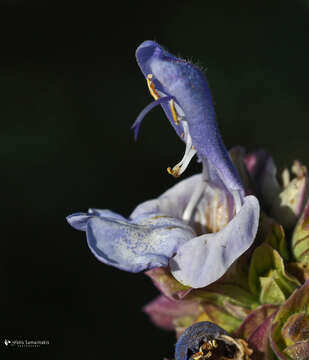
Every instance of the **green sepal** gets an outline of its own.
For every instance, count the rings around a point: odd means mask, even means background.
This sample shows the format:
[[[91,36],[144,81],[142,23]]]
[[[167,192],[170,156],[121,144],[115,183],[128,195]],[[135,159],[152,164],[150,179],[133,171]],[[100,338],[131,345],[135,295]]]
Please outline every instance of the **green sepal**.
[[[162,268],[155,268],[147,271],[145,274],[150,277],[154,284],[159,290],[161,292],[170,299],[179,300],[183,298],[190,292],[191,288],[183,285],[174,278],[171,274],[169,268],[160,267]]]
[[[261,304],[271,303],[272,304],[278,305],[285,301],[295,289],[301,285],[299,281],[293,276],[286,272],[284,262],[278,251],[274,249],[269,245],[265,243],[256,248],[252,256],[249,271],[249,286],[252,293],[258,296]]]
[[[309,202],[308,202],[303,212],[303,213],[296,226],[293,233],[291,244],[292,253],[295,259],[300,262],[309,264]]]
[[[192,296],[197,296],[201,301],[207,301],[220,306],[224,306],[228,302],[233,305],[243,307],[251,310],[256,308],[259,304],[257,297],[237,285],[216,283],[210,285],[204,289],[195,290],[189,294],[189,298]]]
[[[255,309],[259,304],[257,297],[253,295],[249,292],[236,285],[230,284],[224,284],[216,283],[211,285],[204,289],[194,290],[187,295],[186,299],[190,300],[197,301],[202,304],[209,303],[207,304],[212,304],[225,310],[225,312],[230,314],[238,319],[243,320],[251,310]]]

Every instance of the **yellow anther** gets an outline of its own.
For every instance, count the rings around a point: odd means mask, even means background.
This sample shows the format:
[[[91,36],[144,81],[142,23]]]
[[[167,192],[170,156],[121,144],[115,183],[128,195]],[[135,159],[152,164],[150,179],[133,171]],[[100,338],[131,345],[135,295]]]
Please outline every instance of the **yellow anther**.
[[[209,342],[212,346],[213,348],[217,348],[218,346],[216,342],[216,340],[212,339],[214,340],[209,340]]]
[[[179,121],[176,111],[174,101],[172,98],[169,102],[170,108],[172,114],[173,120],[176,125],[179,125]]]
[[[203,343],[200,347],[198,352],[192,355],[192,359],[197,360],[206,360],[211,358],[214,353],[210,350],[212,350],[219,347],[216,341],[217,340],[212,339],[213,340],[207,340],[209,341]]]
[[[171,175],[176,178],[180,176],[179,171],[180,173],[181,168],[179,166],[175,166],[174,168],[169,167],[167,168],[167,172]]]
[[[152,80],[153,77],[152,74],[148,74],[147,77],[147,82],[148,88],[150,92],[150,93],[156,101],[157,100],[160,98],[160,97],[156,90]]]
[[[148,74],[146,79],[147,81],[147,85],[150,93],[156,101],[157,100],[161,97],[160,96],[155,88],[152,78],[153,80],[153,76],[152,74]],[[169,104],[173,119],[174,123],[177,125],[179,124],[179,120],[176,111],[174,101],[172,98],[169,102]]]
[[[203,355],[203,353],[202,352],[198,352],[192,355],[192,359],[197,360],[199,360]]]

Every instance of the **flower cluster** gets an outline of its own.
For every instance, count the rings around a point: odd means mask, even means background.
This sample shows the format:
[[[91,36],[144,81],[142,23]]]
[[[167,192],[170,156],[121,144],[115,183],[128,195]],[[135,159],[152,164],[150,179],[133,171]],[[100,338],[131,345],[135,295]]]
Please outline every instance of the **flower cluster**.
[[[292,167],[293,179],[288,169],[284,169],[279,180],[273,159],[263,150],[247,154],[243,148],[237,147],[227,152],[218,129],[210,91],[204,75],[195,65],[174,56],[153,41],[144,41],[136,51],[137,62],[146,80],[147,86],[154,99],[140,114],[133,125],[136,138],[141,123],[146,114],[158,104],[162,107],[170,123],[185,146],[185,152],[181,161],[167,171],[176,178],[183,173],[195,155],[202,166],[202,172],[179,182],[157,198],[139,204],[127,219],[109,210],[91,209],[68,216],[67,221],[76,229],[85,232],[90,250],[102,263],[130,272],[145,272],[162,294],[143,308],[155,324],[165,329],[175,330],[178,337],[175,354],[176,360],[231,359],[245,360],[274,359],[308,359],[309,349],[309,279],[309,269],[309,214],[307,169],[296,160]]]

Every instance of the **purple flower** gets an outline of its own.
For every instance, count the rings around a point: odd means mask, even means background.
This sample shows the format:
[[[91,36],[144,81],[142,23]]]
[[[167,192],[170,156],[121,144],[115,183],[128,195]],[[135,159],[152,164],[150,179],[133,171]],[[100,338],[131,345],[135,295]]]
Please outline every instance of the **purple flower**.
[[[91,209],[86,213],[79,213],[68,216],[67,220],[74,228],[86,232],[89,247],[96,257],[104,263],[126,271],[137,272],[158,267],[169,267],[174,277],[184,285],[195,288],[203,287],[219,279],[239,256],[247,250],[254,241],[259,221],[259,203],[254,196],[244,196],[244,189],[238,174],[230,159],[221,139],[217,125],[210,92],[205,78],[200,70],[190,63],[171,55],[154,42],[146,41],[138,47],[136,54],[138,63],[147,80],[148,87],[155,100],[142,111],[133,126],[137,135],[140,123],[148,111],[160,103],[177,133],[186,143],[185,155],[179,164],[167,170],[176,177],[182,174],[192,158],[196,153],[203,166],[202,174],[191,177],[179,183],[156,199],[148,201],[138,206],[128,219],[108,210],[97,210]]]
[[[245,341],[241,339],[234,339],[223,329],[217,325],[207,321],[204,322],[198,322],[187,328],[177,341],[175,351],[175,360],[201,360],[210,358],[213,359],[226,359],[243,360],[248,359],[252,352]]]

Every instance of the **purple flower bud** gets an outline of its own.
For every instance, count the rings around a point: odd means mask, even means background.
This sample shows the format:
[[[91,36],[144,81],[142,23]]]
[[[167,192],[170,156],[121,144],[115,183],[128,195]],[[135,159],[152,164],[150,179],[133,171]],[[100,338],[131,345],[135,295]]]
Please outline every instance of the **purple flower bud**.
[[[256,189],[264,204],[268,209],[271,216],[273,217],[286,228],[291,228],[295,225],[303,210],[309,195],[309,181],[306,167],[298,161],[294,161],[291,172],[285,167],[281,175],[280,183],[277,178],[277,168],[271,156],[263,150],[259,151],[249,154],[244,158],[249,172],[255,182],[257,189]],[[291,173],[295,176],[291,179]]]
[[[225,330],[213,323],[205,321],[207,322],[199,322],[194,324],[185,330],[176,343],[175,356],[175,360],[204,360],[209,359],[218,360],[222,359],[241,360],[246,360],[252,352],[252,350],[248,348],[246,342],[240,339],[233,339]]]

